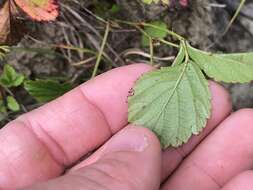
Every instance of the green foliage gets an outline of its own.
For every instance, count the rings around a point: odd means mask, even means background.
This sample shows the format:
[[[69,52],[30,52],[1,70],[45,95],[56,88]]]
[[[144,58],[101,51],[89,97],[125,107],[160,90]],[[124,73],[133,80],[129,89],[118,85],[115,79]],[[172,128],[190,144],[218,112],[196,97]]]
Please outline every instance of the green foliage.
[[[35,98],[38,102],[44,103],[52,100],[62,95],[68,91],[71,90],[72,86],[68,83],[60,83],[59,81],[55,80],[37,80],[33,81],[31,80],[27,80],[24,85],[29,94]]]
[[[149,24],[151,24],[156,27],[146,26],[144,28],[144,32],[147,34],[143,34],[142,37],[142,45],[145,46],[149,46],[149,39],[148,35],[149,36],[155,39],[164,39],[167,35],[167,31],[166,33],[167,27],[166,23],[165,23],[161,21],[154,21]]]
[[[7,105],[8,109],[14,112],[16,112],[20,110],[20,105],[19,104],[13,96],[7,96],[6,101],[7,99]]]
[[[0,89],[2,86],[2,90],[5,90],[7,94],[11,94],[10,95],[6,97],[2,97],[2,94],[0,94],[0,121],[4,120],[8,115],[7,109],[13,112],[16,112],[20,110],[20,106],[19,104],[13,96],[13,95],[9,88],[11,87],[15,87],[20,86],[23,82],[25,77],[21,74],[18,74],[13,67],[5,63],[3,71],[0,76]]]
[[[229,82],[236,82],[243,83],[253,81],[253,53],[227,54],[215,54],[209,53],[193,48],[185,41],[181,40],[180,50],[171,67],[166,67],[159,70],[153,71],[144,75],[138,79],[133,89],[133,95],[129,96],[128,118],[129,122],[149,128],[155,132],[159,138],[163,147],[166,148],[169,146],[177,147],[188,141],[192,134],[199,134],[206,124],[207,120],[210,116],[211,102],[211,98],[207,81],[202,72],[204,72],[210,77],[218,81]]]
[[[20,86],[23,82],[25,77],[23,76],[25,75],[19,74],[17,73],[13,67],[8,64],[5,64],[3,71],[0,76],[0,85],[6,87],[15,87]]]
[[[194,48],[188,45],[188,49],[190,57],[200,66],[209,77],[213,78],[217,81],[220,81],[234,83],[241,83],[250,82],[253,78],[253,53],[230,54],[225,55],[213,54],[204,52],[200,50]]]
[[[171,67],[163,68],[145,75],[138,80],[134,89],[134,96],[129,96],[129,121],[136,124],[150,128],[157,134],[161,141],[162,146],[165,148],[171,145],[175,147],[179,146],[183,143],[187,142],[192,134],[198,134],[206,124],[206,120],[209,116],[210,112],[210,95],[207,82],[198,66],[194,63],[184,63]]]

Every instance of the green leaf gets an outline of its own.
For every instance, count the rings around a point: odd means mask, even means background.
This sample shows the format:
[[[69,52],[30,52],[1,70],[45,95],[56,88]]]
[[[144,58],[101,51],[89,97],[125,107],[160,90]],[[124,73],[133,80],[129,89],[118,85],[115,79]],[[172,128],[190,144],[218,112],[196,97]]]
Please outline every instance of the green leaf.
[[[12,111],[16,112],[20,110],[20,106],[14,97],[10,96],[7,96],[6,100],[7,102],[7,107]]]
[[[144,30],[150,37],[154,38],[163,39],[167,36],[167,31],[166,33],[167,27],[166,23],[165,23],[161,21],[154,21],[149,24],[151,24],[157,27],[146,26],[145,25]],[[143,33],[142,38],[142,45],[145,46],[149,46],[149,38],[145,35]]]
[[[13,67],[8,64],[5,64],[4,67],[3,72],[0,76],[0,85],[7,87],[15,87],[20,86],[23,82],[25,77],[23,76],[25,75],[19,74],[17,73]]]
[[[31,96],[33,96],[38,102],[42,102],[42,103],[50,101],[62,95],[68,91],[71,90],[72,86],[68,83],[60,83],[59,81],[53,80],[39,80],[31,81],[33,80],[29,80],[25,82],[24,86],[25,88]]]
[[[214,78],[214,80],[219,81],[234,83],[242,83],[249,82],[253,80],[253,53],[230,54],[225,55],[223,54],[217,54],[207,53],[203,51],[194,48],[189,45],[188,46],[188,50],[190,58],[196,62],[200,67],[209,77]]]
[[[210,115],[210,94],[207,81],[198,66],[194,63],[188,63],[177,65],[173,67],[168,67],[145,74],[137,81],[135,86],[133,89],[133,96],[129,96],[128,103],[129,101],[128,119],[130,123],[143,126],[149,128],[155,132],[159,138],[164,149],[169,146],[177,147],[188,141],[192,134],[198,134],[205,127],[207,119]]]
[[[179,51],[177,55],[177,56],[172,64],[172,66],[178,65],[182,63],[183,63],[183,62],[185,58],[185,49],[183,43],[182,44],[181,42]]]
[[[253,64],[253,52],[248,52],[250,53],[238,53],[222,54],[214,54],[222,57],[223,57],[227,59],[230,59],[241,62],[245,64]]]

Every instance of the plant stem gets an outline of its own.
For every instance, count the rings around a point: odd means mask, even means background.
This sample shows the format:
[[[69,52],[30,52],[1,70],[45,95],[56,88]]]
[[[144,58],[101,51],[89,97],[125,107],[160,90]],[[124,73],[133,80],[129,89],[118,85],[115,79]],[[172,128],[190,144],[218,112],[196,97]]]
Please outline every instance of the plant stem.
[[[94,78],[96,76],[98,68],[100,64],[101,60],[104,50],[108,37],[110,29],[110,24],[111,23],[107,22],[104,36],[102,42],[99,53],[98,54],[95,66],[93,71],[91,79],[92,78]]]
[[[231,19],[229,23],[226,27],[222,34],[214,40],[214,42],[209,45],[206,49],[207,50],[208,50],[220,41],[223,37],[229,30],[231,26],[234,22],[239,14],[244,5],[246,1],[247,0],[241,0],[241,1],[235,13]]]
[[[170,30],[166,29],[164,29],[155,25],[149,23],[141,22],[139,23],[127,21],[117,20],[114,21],[120,23],[121,23],[133,26],[146,26],[158,29],[165,32],[174,37],[178,39],[178,40],[182,40],[185,38],[176,33]]]
[[[189,53],[187,47],[186,42],[184,39],[182,42],[184,50],[185,50],[185,59],[184,63],[187,64],[188,64],[189,60],[190,60]]]
[[[181,47],[179,45],[168,41],[163,39],[156,39],[159,41],[165,44],[173,47],[177,48]]]
[[[150,55],[150,64],[153,65],[154,65],[154,49],[153,44],[153,40],[150,36],[149,41]]]
[[[155,25],[149,23],[141,22],[143,23],[139,23],[139,25],[152,27],[153,28],[158,29],[162,31],[166,32],[170,35],[178,39],[178,40],[182,40],[185,38],[176,33],[170,30],[166,29],[164,29]]]
[[[246,1],[247,0],[241,0],[241,1],[237,9],[236,10],[235,14],[234,14],[226,28],[222,34],[223,37],[226,33],[227,33],[231,26],[232,25],[239,14],[244,5]]]

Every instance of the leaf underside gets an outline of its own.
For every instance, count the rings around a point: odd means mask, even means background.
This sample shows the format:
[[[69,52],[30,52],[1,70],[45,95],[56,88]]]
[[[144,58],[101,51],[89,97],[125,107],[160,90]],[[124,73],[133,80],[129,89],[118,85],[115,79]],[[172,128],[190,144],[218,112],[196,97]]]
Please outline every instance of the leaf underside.
[[[198,134],[205,126],[208,117],[209,119],[211,105],[210,104],[210,94],[207,81],[198,66],[194,63],[191,62],[186,65],[184,64],[177,65],[173,67],[162,68],[161,70],[154,71],[144,75],[138,80],[134,88],[134,95],[129,97],[129,115],[128,119],[131,123],[149,128],[156,133],[160,140],[163,148],[170,146],[177,147],[188,141],[192,134]]]
[[[204,52],[200,50],[194,48],[188,45],[188,49],[190,57],[194,60],[207,75],[217,81],[227,82],[232,83],[244,83],[249,82],[253,80],[253,53],[247,53],[225,54],[213,54]]]

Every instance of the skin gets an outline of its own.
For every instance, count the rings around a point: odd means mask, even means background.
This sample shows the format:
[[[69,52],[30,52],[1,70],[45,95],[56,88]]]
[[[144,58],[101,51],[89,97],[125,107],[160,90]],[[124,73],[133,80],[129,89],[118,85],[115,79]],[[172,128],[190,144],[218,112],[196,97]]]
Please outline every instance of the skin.
[[[212,95],[212,115],[208,122],[207,126],[200,135],[192,137],[188,143],[177,149],[172,148],[162,151],[158,140],[152,132],[145,128],[128,125],[127,120],[127,97],[129,89],[133,86],[135,80],[143,73],[152,70],[151,66],[140,64],[136,64],[115,69],[103,74],[71,91],[58,99],[22,116],[8,124],[0,132],[0,189],[49,190],[61,189],[66,190],[119,190],[185,190],[186,186],[188,190],[247,190],[253,188],[253,173],[251,169],[253,165],[253,110],[249,109],[241,110],[231,114],[231,104],[229,95],[221,86],[213,82],[209,82]],[[88,156],[91,151],[95,151],[92,155]],[[85,155],[85,159],[79,160]]]

